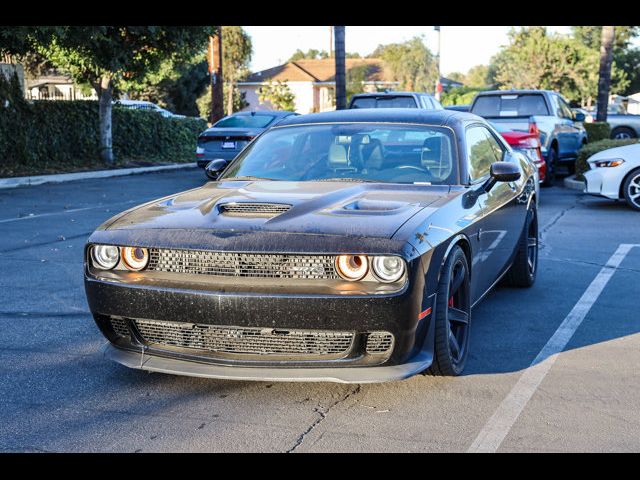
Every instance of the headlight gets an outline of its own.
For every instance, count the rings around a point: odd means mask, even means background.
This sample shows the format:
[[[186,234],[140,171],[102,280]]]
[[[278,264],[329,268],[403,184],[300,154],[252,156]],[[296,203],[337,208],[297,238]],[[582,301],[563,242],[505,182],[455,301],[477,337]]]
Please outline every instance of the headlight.
[[[108,270],[114,268],[118,264],[120,256],[118,247],[107,245],[94,245],[91,250],[91,256],[95,267]]]
[[[122,247],[122,256],[124,263],[128,269],[135,271],[141,270],[147,266],[149,260],[149,256],[147,248],[135,247]]]
[[[405,263],[400,257],[394,256],[375,256],[372,261],[373,273],[380,281],[389,283],[399,280],[405,272]]]
[[[622,159],[611,159],[607,160],[599,160],[594,162],[595,166],[598,167],[616,167],[626,162]]]
[[[338,255],[336,258],[336,268],[338,273],[344,280],[355,281],[362,279],[367,274],[368,268],[368,260],[366,256],[362,255]]]

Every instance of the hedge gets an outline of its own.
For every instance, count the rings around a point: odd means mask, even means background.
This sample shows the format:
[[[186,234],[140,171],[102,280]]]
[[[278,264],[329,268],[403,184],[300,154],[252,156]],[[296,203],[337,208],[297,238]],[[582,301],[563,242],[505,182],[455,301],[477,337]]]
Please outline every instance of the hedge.
[[[578,179],[583,179],[582,174],[588,170],[587,159],[598,152],[612,148],[623,146],[640,142],[638,139],[627,139],[621,140],[609,139],[606,139],[595,142],[586,144],[578,151],[576,162],[576,174]]]
[[[8,82],[0,82],[0,106],[0,176],[79,170],[104,166],[99,157],[99,128],[98,101],[40,101],[28,102],[7,92]],[[168,162],[188,162],[194,159],[197,135],[208,127],[203,119],[181,118],[166,118],[156,112],[128,109],[114,105],[112,119],[113,149],[118,164],[134,161],[147,163]]]
[[[609,139],[611,135],[611,129],[610,125],[606,122],[595,122],[591,123],[583,123],[587,133],[589,142],[595,142],[606,139]]]

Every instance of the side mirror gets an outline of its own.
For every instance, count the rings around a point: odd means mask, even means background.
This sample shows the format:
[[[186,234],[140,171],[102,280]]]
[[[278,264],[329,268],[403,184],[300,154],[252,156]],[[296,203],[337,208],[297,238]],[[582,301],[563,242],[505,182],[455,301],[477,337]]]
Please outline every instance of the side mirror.
[[[226,167],[230,162],[229,160],[221,159],[215,159],[208,163],[205,168],[205,172],[208,178],[212,180],[216,180],[220,174]]]
[[[519,167],[514,163],[504,161],[502,162],[496,162],[490,165],[490,177],[483,186],[484,190],[487,192],[492,189],[497,182],[511,182],[519,180],[521,176]]]
[[[574,121],[580,122],[584,122],[586,117],[584,113],[574,111]]]

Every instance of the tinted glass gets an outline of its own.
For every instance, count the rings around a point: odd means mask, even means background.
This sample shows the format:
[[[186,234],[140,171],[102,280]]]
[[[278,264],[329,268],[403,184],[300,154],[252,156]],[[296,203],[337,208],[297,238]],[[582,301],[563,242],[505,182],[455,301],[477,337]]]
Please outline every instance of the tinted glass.
[[[213,126],[217,128],[263,128],[269,125],[273,121],[275,117],[271,115],[264,115],[258,114],[256,115],[235,115],[221,120]]]
[[[457,160],[453,133],[444,127],[385,124],[360,124],[356,123],[275,127],[264,134],[240,154],[221,179],[246,176],[288,181],[306,181],[334,179],[351,179],[369,181],[401,183],[428,182],[435,184],[457,184]]]
[[[500,148],[489,132],[483,127],[471,127],[466,132],[467,153],[469,170],[471,181],[474,181],[483,177],[489,173],[491,164],[497,161],[496,152],[496,147]]]
[[[361,97],[354,100],[351,108],[417,108],[416,102],[412,97],[404,96],[387,96],[383,97]]]
[[[544,115],[549,114],[546,104],[542,95],[536,94],[529,94],[525,95],[486,95],[478,97],[472,108],[471,112],[482,117],[498,117]]]

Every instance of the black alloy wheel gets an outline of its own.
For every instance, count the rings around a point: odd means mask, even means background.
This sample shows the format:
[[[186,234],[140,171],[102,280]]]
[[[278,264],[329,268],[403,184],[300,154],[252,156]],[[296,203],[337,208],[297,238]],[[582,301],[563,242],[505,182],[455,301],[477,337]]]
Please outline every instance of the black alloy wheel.
[[[531,287],[534,283],[536,278],[538,262],[538,257],[539,239],[537,210],[533,204],[527,213],[525,225],[518,243],[515,257],[512,265],[506,277],[507,283],[513,286],[526,288]]]
[[[468,261],[461,247],[456,245],[450,253],[445,263],[438,287],[435,315],[435,339],[434,360],[428,372],[434,375],[456,376],[462,373],[467,359],[468,351],[471,311],[470,298],[469,269]]]

